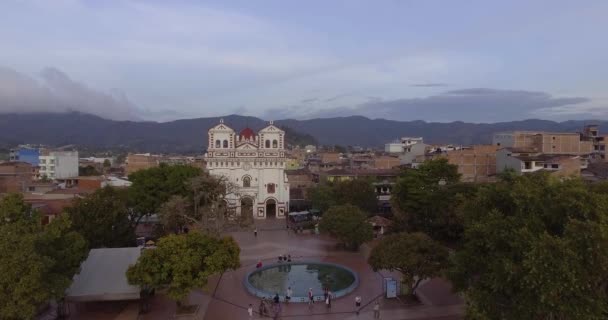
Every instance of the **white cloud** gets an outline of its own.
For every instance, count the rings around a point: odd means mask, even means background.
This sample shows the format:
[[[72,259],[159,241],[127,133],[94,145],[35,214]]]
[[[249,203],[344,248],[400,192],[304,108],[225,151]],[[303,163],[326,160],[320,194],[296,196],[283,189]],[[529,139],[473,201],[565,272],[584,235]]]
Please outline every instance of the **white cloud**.
[[[65,73],[53,68],[47,68],[42,71],[39,80],[9,68],[0,67],[0,113],[58,112],[75,111],[97,115],[107,119],[122,120],[139,120],[147,118],[148,113],[134,105],[125,94],[110,94],[97,91],[69,78]]]

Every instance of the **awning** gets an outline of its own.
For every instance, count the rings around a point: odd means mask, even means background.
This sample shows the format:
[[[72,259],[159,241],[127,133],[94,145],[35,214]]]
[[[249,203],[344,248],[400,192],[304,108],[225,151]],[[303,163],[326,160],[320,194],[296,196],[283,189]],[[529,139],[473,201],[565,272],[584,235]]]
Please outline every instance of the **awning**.
[[[129,266],[136,263],[141,253],[142,248],[136,247],[131,248],[108,248],[94,249],[90,250],[88,258],[82,263],[80,273],[74,276],[73,282],[66,292],[66,300],[79,302],[96,301],[104,301],[135,300],[140,298],[140,287],[129,285],[126,276],[126,272]]]

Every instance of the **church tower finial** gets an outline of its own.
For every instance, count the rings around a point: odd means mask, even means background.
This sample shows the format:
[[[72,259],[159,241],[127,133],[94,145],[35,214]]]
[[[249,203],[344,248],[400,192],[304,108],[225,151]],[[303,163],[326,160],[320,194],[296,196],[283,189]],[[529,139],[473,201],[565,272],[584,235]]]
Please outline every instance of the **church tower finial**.
[[[220,123],[223,124],[224,122],[223,118],[220,118]]]
[[[269,123],[271,125],[273,125],[273,120],[270,120]]]

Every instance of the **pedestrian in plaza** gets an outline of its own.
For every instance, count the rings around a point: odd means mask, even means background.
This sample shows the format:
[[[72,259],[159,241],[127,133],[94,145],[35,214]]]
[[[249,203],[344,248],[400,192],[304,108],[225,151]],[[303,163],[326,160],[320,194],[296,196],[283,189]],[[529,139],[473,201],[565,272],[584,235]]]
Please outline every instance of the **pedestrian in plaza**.
[[[360,296],[356,296],[355,299],[356,314],[359,315],[361,304],[361,298]]]
[[[379,301],[376,301],[373,308],[374,318],[375,319],[380,319],[380,306]]]
[[[254,237],[256,237],[257,239],[258,231],[256,226],[254,229]]]
[[[325,286],[323,290],[324,292],[324,301],[327,300],[328,294],[328,288],[326,287]]]
[[[287,256],[287,262],[291,262],[291,256],[289,253]]]
[[[277,292],[274,298],[274,302],[276,304],[274,305],[279,304],[280,300],[279,294]]]
[[[256,263],[256,268],[261,268],[262,266],[263,265],[261,260],[258,260],[257,265]]]
[[[285,302],[288,303],[289,303],[293,294],[293,292],[291,288],[292,287],[288,287],[287,291],[286,292]]]
[[[309,302],[309,309],[312,309],[314,301],[314,297],[313,293],[312,288],[309,288],[308,294]]]
[[[328,309],[331,309],[332,297],[333,299],[331,291],[328,290],[327,292],[326,305]]]
[[[251,304],[250,303],[247,310],[249,317],[249,319],[253,319],[253,305]]]
[[[265,298],[262,298],[262,299],[259,306],[259,311],[260,317],[265,317],[263,316],[267,313],[266,306],[266,302]]]

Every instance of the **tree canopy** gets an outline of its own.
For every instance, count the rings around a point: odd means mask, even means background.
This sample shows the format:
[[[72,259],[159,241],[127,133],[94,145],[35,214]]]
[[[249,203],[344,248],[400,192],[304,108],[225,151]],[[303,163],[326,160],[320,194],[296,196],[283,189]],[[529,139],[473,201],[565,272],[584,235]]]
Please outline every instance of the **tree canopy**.
[[[42,226],[40,222],[40,216],[28,205],[24,203],[21,195],[12,194],[0,199],[0,319],[30,319],[34,318],[39,307],[51,299],[61,298],[71,282],[73,276],[86,256],[87,252],[86,241],[77,233],[70,230],[70,221],[67,216],[62,216],[55,219],[47,226]]]
[[[186,197],[190,193],[186,182],[191,178],[202,175],[202,169],[187,165],[175,165],[169,166],[161,163],[161,166],[137,171],[129,175],[129,180],[133,183],[129,188],[129,197],[131,204],[135,211],[141,216],[152,213],[157,213],[161,205],[167,201],[171,196],[178,195]]]
[[[464,246],[456,254],[450,276],[457,289],[467,295],[470,317],[478,319],[604,319],[608,310],[607,294],[608,280],[608,199],[605,194],[597,193],[578,179],[561,181],[546,174],[536,174],[517,177],[512,176],[496,184],[483,186],[465,207],[465,223]]]
[[[461,207],[467,199],[475,192],[476,185],[460,183],[460,175],[457,171],[457,166],[448,163],[446,159],[428,160],[417,169],[405,170],[398,179],[393,189],[391,198],[397,221],[396,228],[409,232],[423,232],[437,240],[451,242],[460,240],[463,230],[464,218]]]
[[[191,290],[203,287],[207,282],[209,276],[231,269],[235,269],[240,266],[239,257],[240,250],[237,243],[231,237],[221,238],[215,237],[195,231],[185,234],[165,236],[159,240],[155,249],[145,250],[140,257],[135,265],[130,266],[127,272],[127,277],[130,284],[140,286],[144,288],[162,288],[167,289],[167,295],[179,303],[185,299]]]
[[[320,210],[324,212],[332,206],[350,204],[356,206],[363,211],[367,213],[374,213],[377,208],[377,199],[375,191],[370,180],[364,179],[353,179],[355,180],[340,181],[325,183],[310,189],[309,195],[313,208]]]
[[[83,199],[75,199],[71,207],[66,208],[66,212],[69,216],[72,222],[72,228],[83,236],[84,236],[91,248],[116,247],[126,247],[135,245],[135,217],[131,216],[131,211],[127,204],[127,191],[122,189],[117,189],[108,186],[97,190]]]
[[[356,250],[362,244],[372,239],[373,235],[372,226],[366,220],[367,216],[357,207],[349,204],[346,205],[334,206],[324,213],[318,228],[323,232],[327,233],[337,238],[348,247]]]
[[[417,232],[415,233],[403,233],[395,234],[384,237],[372,251],[368,261],[374,270],[386,269],[391,271],[395,270],[400,272],[403,276],[402,281],[407,287],[411,289],[411,294],[415,292],[421,280],[438,276],[448,267],[448,250],[439,243],[432,239],[424,233]],[[414,277],[418,277],[416,281]]]

